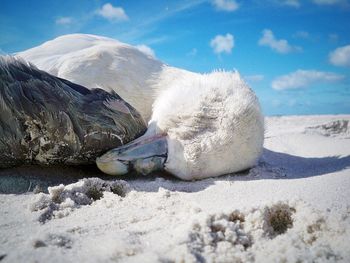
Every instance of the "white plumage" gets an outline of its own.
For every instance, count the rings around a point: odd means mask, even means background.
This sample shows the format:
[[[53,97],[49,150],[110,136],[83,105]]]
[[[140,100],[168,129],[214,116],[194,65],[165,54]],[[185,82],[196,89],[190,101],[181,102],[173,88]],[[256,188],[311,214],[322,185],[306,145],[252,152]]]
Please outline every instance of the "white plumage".
[[[38,68],[58,77],[63,78],[84,86],[90,89],[96,88],[100,88],[109,92],[114,91],[140,112],[147,123],[152,115],[152,105],[158,94],[159,89],[163,89],[174,79],[183,74],[196,74],[187,71],[171,67],[129,45],[110,38],[99,36],[83,34],[72,34],[62,36],[46,42],[41,45],[16,54],[37,66]]]
[[[155,138],[163,137],[167,145],[167,156],[162,164],[164,169],[182,179],[189,180],[203,178],[236,172],[252,167],[261,154],[264,136],[264,123],[258,100],[253,92],[242,79],[238,72],[215,72],[208,74],[198,74],[168,66],[153,58],[142,53],[135,48],[112,39],[88,35],[75,34],[61,37],[35,48],[18,54],[33,63],[41,69],[91,88],[99,87],[109,91],[115,91],[139,111],[149,123],[148,132],[130,146],[113,150],[98,159],[97,163],[101,170],[111,174],[119,174],[128,171],[129,167],[149,172],[154,168],[158,168],[159,158],[155,164],[153,156],[157,156],[157,150],[161,151],[159,147],[150,149],[142,148]]]
[[[237,72],[215,72],[210,74],[193,76],[189,78],[183,77],[176,80],[158,96],[155,102],[152,116],[147,133],[144,137],[160,134],[166,135],[168,146],[168,156],[165,165],[165,169],[176,176],[186,180],[198,179],[240,171],[253,166],[256,162],[261,153],[264,137],[264,129],[263,118],[258,101],[252,90],[246,85]]]

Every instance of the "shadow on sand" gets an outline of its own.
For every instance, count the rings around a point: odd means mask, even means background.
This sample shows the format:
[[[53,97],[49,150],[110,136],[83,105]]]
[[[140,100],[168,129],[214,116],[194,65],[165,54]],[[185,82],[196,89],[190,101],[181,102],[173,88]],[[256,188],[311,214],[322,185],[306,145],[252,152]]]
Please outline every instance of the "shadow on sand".
[[[148,176],[141,176],[134,174],[130,174],[119,178],[104,175],[95,166],[79,167],[49,167],[27,166],[5,169],[0,170],[0,193],[7,194],[20,194],[33,191],[36,187],[46,192],[48,186],[73,183],[84,177],[99,177],[105,180],[109,180],[122,179],[127,181],[135,191],[157,192],[160,187],[171,191],[190,192],[197,192],[202,190],[221,181],[238,181],[261,180],[272,179],[276,180],[297,179],[323,175],[344,170],[350,167],[350,156],[341,157],[337,156],[317,158],[311,157],[302,157],[264,149],[261,160],[257,166],[249,170],[241,172],[236,174],[224,175],[220,177],[188,182],[179,180],[166,173],[158,173]]]
[[[350,168],[350,155],[343,157],[338,156],[320,157],[319,158],[313,157],[303,157],[286,154],[287,153],[275,152],[264,148],[263,156],[262,157],[263,161],[274,167],[281,167],[286,170],[287,175],[286,179],[293,179],[310,177],[323,175],[326,174],[341,171],[347,168]]]

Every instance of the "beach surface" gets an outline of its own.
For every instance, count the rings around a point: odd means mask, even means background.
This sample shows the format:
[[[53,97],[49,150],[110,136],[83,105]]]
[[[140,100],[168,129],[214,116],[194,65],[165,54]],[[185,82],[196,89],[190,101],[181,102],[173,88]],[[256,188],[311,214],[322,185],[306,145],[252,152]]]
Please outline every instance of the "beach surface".
[[[7,262],[305,262],[350,262],[350,115],[325,115],[321,116],[295,116],[267,117],[264,150],[262,157],[256,167],[240,173],[191,182],[181,181],[168,175],[159,174],[143,177],[132,175],[117,178],[104,176],[94,168],[48,168],[24,167],[0,170],[0,262]]]

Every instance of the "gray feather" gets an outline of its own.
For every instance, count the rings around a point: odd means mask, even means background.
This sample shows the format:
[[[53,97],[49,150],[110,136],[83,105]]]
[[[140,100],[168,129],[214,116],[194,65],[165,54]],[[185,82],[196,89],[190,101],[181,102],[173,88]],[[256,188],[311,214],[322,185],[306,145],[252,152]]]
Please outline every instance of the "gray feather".
[[[55,77],[22,60],[7,56],[0,56],[0,167],[6,167],[23,164],[86,164],[94,162],[96,157],[107,150],[117,147],[130,141],[144,133],[146,127],[139,113],[117,95],[108,93],[100,89],[91,90],[63,79]],[[130,111],[128,114],[106,106],[106,101],[112,100],[122,101]]]

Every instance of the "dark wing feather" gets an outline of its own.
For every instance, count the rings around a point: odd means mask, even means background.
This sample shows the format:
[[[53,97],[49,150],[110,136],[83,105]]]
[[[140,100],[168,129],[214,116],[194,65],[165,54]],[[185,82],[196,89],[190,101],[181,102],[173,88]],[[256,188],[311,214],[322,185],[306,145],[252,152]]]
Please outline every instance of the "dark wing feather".
[[[99,89],[91,90],[63,79],[58,78],[38,69],[22,60],[7,56],[0,56],[0,167],[6,167],[21,164],[86,164],[94,162],[96,157],[107,150],[119,146],[132,140],[144,133],[146,127],[140,115],[129,104],[125,103],[130,110],[129,114],[106,107],[105,101],[116,99],[122,100],[117,94],[111,94]]]

